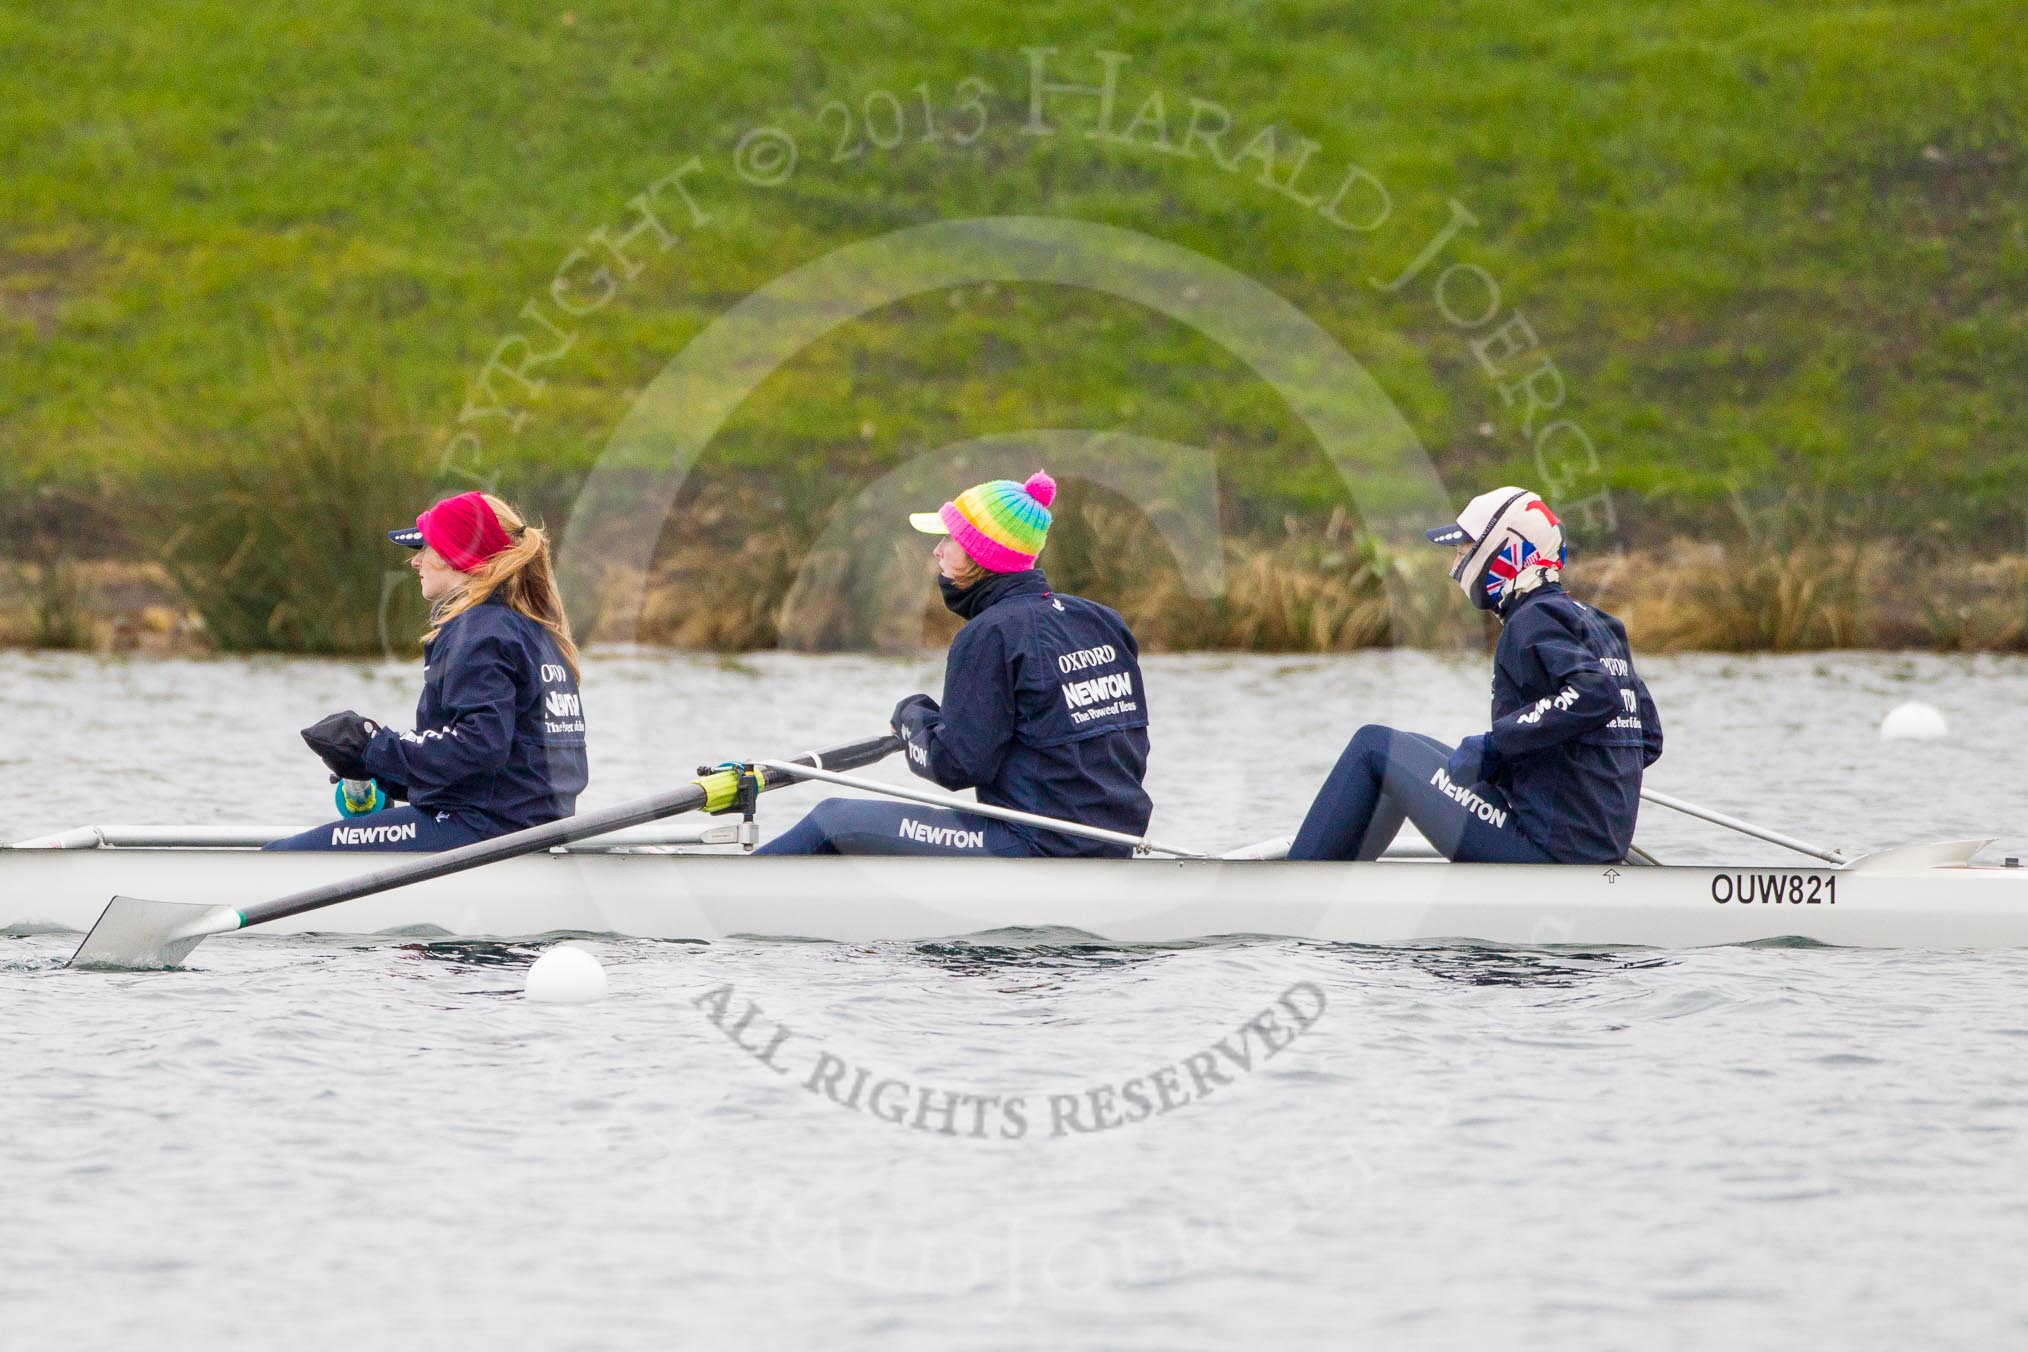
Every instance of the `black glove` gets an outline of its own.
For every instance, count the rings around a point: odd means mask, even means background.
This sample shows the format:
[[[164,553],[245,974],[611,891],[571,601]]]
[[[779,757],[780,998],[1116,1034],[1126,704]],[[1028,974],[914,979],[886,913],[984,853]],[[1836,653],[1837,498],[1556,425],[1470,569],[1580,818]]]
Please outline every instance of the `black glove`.
[[[907,739],[913,726],[919,724],[923,719],[940,713],[940,706],[936,700],[927,694],[918,693],[905,698],[896,705],[890,720],[890,726],[897,735]]]
[[[333,773],[344,779],[364,780],[372,777],[363,760],[366,749],[378,725],[354,711],[348,710],[325,718],[300,732],[303,739]]]

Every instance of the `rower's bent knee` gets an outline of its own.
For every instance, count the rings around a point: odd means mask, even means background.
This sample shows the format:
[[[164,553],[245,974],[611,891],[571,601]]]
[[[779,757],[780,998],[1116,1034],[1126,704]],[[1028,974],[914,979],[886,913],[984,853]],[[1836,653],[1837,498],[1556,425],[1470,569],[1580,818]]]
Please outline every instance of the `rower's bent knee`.
[[[1368,724],[1358,728],[1351,740],[1351,746],[1369,749],[1385,750],[1393,741],[1397,734],[1395,730],[1384,725]]]
[[[1341,755],[1341,761],[1359,760],[1376,765],[1385,763],[1404,735],[1396,729],[1384,725],[1367,724],[1357,730]]]

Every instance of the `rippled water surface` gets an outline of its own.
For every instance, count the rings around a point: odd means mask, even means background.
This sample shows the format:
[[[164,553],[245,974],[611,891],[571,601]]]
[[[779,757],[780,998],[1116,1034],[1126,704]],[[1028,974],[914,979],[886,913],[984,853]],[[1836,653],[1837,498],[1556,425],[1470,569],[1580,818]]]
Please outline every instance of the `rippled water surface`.
[[[1,1347],[769,1347],[2002,1346],[2028,1338],[2028,1301],[2011,1269],[2028,1236],[2028,953],[1881,952],[1771,947],[1666,953],[1354,948],[1280,941],[1109,951],[1055,937],[913,945],[578,940],[607,964],[612,996],[590,1007],[539,1006],[521,992],[546,936],[490,944],[330,938],[213,940],[179,973],[113,976],[57,971],[75,935],[0,937]],[[1654,786],[1835,846],[1984,835],[2028,847],[2028,664],[2013,660],[1838,656],[1647,661],[1670,741]],[[87,821],[318,821],[329,789],[292,730],[339,706],[395,718],[414,698],[406,663],[148,662],[0,654],[6,837]],[[1383,654],[1344,659],[1190,657],[1150,662],[1157,835],[1212,848],[1289,830],[1346,735],[1371,718],[1456,736],[1484,725],[1484,661]],[[877,732],[898,696],[937,682],[934,663],[772,655],[742,663],[645,654],[596,657],[586,676],[597,780],[586,805],[622,801],[729,754],[791,751]],[[1640,839],[1666,860],[1778,861],[1782,852],[1650,808]],[[1937,744],[1880,743],[1878,717],[1906,698],[1940,706],[1954,734]],[[800,801],[786,792],[763,815],[778,830]]]

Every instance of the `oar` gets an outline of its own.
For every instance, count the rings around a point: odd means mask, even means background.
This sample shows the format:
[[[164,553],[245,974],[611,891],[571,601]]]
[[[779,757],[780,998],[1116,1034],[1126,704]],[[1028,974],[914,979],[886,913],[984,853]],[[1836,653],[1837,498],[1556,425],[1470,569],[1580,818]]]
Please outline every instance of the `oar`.
[[[1851,863],[1851,857],[1842,851],[1816,845],[1671,796],[1651,789],[1643,788],[1640,793],[1643,799],[1699,819],[1835,864]]]
[[[1814,845],[1681,800],[1654,790],[1643,788],[1641,796],[1662,806],[1837,864],[1850,863],[1850,857],[1842,852]],[[1246,860],[1277,860],[1286,858],[1291,841],[1286,836],[1258,842],[1223,854],[1220,858]],[[1657,865],[1659,861],[1637,846],[1629,846],[1629,858],[1650,865]]]
[[[1841,851],[1818,846],[1673,797],[1644,787],[1641,792],[1642,797],[1659,805],[1837,864],[1850,863],[1852,858]],[[1290,842],[1288,838],[1275,838],[1226,853],[1220,857],[1228,859],[1273,860],[1286,858]],[[1638,846],[1629,845],[1629,859],[1649,865],[1659,865],[1659,861]]]
[[[1158,853],[1187,858],[1205,858],[1202,852],[1162,844],[1149,839],[1036,814],[984,804],[925,789],[898,785],[835,773],[823,767],[812,768],[803,763],[760,760],[753,765],[799,779],[811,779],[910,801],[1049,830],[1058,833],[1129,847],[1136,853]]]
[[[205,938],[563,845],[582,839],[700,809],[714,811],[734,806],[739,793],[741,769],[731,768],[702,775],[679,788],[635,802],[564,819],[440,853],[412,857],[372,873],[342,880],[236,910],[227,906],[114,897],[70,961],[71,966],[124,969],[176,966]],[[899,749],[899,739],[889,735],[782,762],[764,762],[767,766],[855,768],[872,764]],[[780,787],[762,776],[759,789]]]

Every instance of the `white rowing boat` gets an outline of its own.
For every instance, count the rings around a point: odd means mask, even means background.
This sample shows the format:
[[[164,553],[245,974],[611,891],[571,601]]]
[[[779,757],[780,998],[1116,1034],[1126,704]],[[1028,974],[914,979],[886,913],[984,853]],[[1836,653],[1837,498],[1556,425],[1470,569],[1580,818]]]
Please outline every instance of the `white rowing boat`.
[[[752,935],[844,941],[926,940],[1012,930],[1074,931],[1108,943],[1170,943],[1237,934],[1368,944],[1474,941],[1501,944],[1689,947],[1789,939],[1853,946],[1927,948],[2028,947],[2028,868],[1972,863],[1983,840],[1888,849],[1844,864],[1798,867],[1471,865],[1398,858],[1354,865],[1206,859],[1060,860],[757,858],[695,846],[732,837],[730,825],[672,829],[672,822],[396,888],[262,925],[273,932],[512,937],[571,931],[685,941]],[[245,845],[273,834],[256,828],[84,828],[0,851],[0,926],[10,933],[89,930],[114,895],[234,907],[343,880],[385,861],[340,854],[263,854]]]

